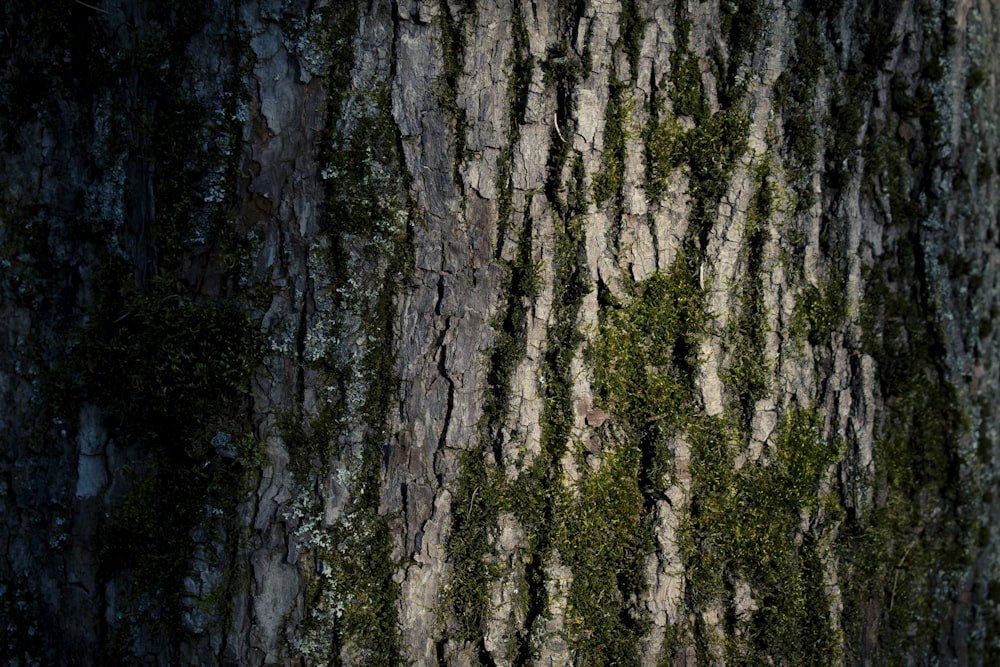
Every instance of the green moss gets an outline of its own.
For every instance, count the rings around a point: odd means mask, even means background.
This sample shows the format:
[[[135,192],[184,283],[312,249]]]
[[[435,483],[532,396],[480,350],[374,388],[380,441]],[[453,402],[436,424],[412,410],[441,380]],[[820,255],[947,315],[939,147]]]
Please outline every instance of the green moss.
[[[98,298],[71,356],[65,359],[59,373],[70,381],[49,397],[69,411],[76,401],[90,401],[99,407],[113,436],[140,448],[142,454],[133,471],[129,490],[101,527],[99,545],[104,576],[128,576],[135,582],[124,603],[139,605],[129,624],[169,636],[172,646],[178,646],[185,633],[181,619],[183,582],[196,549],[195,529],[202,526],[208,533],[203,539],[220,541],[224,553],[209,566],[223,570],[224,584],[237,575],[232,563],[237,546],[236,507],[250,467],[260,464],[259,451],[245,420],[250,378],[262,354],[260,334],[236,304],[194,300],[165,280],[154,280],[148,293],[136,290],[130,268],[121,263],[111,263],[93,288]],[[235,457],[231,461],[216,451],[215,441],[234,445]],[[108,650],[128,660],[128,645]],[[222,624],[229,618],[226,606],[214,611]],[[113,639],[121,628],[115,620],[109,637]]]
[[[580,78],[584,73],[582,62],[572,53],[568,41],[563,38],[547,51],[546,58],[542,64],[543,80],[546,86],[553,86],[557,88],[563,99],[559,99],[561,104],[565,101],[565,97],[571,88]]]
[[[691,19],[679,15],[675,21],[674,32],[675,46],[669,57],[670,73],[669,98],[672,104],[672,111],[677,116],[690,116],[698,122],[708,117],[709,113],[708,101],[704,89],[697,55],[692,52],[689,46]]]
[[[829,132],[825,152],[825,165],[824,180],[826,185],[832,188],[843,188],[850,178],[861,144],[860,131],[864,121],[862,111],[867,93],[866,86],[861,77],[857,76],[843,88],[832,100],[827,121]]]
[[[855,16],[854,28],[861,41],[860,49],[854,51],[857,55],[850,63],[832,98],[827,119],[824,184],[834,190],[843,188],[856,170],[855,165],[862,146],[861,130],[864,125],[864,110],[873,94],[877,73],[899,44],[891,37],[894,18],[890,14],[897,9],[890,5],[872,5],[870,13],[860,12]]]
[[[39,205],[20,201],[0,200],[0,266],[3,270],[4,279],[10,286],[11,292],[23,306],[37,310],[44,306],[54,272],[50,249],[50,225]]]
[[[626,147],[630,132],[629,126],[633,105],[627,82],[619,80],[612,74],[610,85],[609,98],[605,114],[604,145],[600,171],[593,179],[593,194],[595,203],[601,205],[613,197],[619,197],[624,183],[624,171],[627,151]]]
[[[748,430],[756,408],[756,402],[767,395],[770,389],[771,364],[767,357],[765,336],[768,330],[767,315],[764,299],[765,246],[770,238],[770,219],[774,205],[775,191],[771,180],[771,166],[769,161],[763,161],[754,168],[755,191],[747,213],[743,247],[741,253],[741,277],[736,288],[739,293],[739,312],[730,317],[723,343],[730,357],[722,378],[727,385],[734,388],[744,430]]]
[[[516,664],[525,664],[535,654],[534,629],[547,612],[548,594],[545,585],[545,565],[551,555],[557,531],[556,518],[562,505],[559,460],[565,450],[571,421],[569,366],[582,339],[575,323],[583,297],[591,288],[586,270],[584,235],[580,217],[587,205],[582,154],[571,152],[555,130],[547,166],[546,192],[554,208],[554,306],[540,378],[540,391],[545,402],[542,418],[542,453],[510,483],[499,469],[514,370],[526,352],[527,315],[539,288],[539,268],[533,260],[533,222],[530,216],[532,194],[527,194],[522,224],[515,226],[512,205],[511,163],[513,147],[519,139],[523,102],[533,65],[527,53],[527,37],[519,9],[515,7],[513,32],[515,41],[510,63],[508,133],[507,144],[501,153],[498,174],[500,236],[497,251],[500,258],[507,235],[516,232],[514,257],[505,263],[504,304],[493,323],[497,335],[489,358],[486,392],[478,446],[463,456],[453,508],[452,532],[447,545],[448,558],[453,567],[446,604],[457,625],[453,638],[475,645],[482,664],[492,664],[482,640],[489,611],[489,587],[502,573],[492,548],[500,510],[512,513],[528,536],[524,575],[523,607],[524,631],[514,638],[510,648]],[[564,50],[555,49],[543,66],[547,84],[555,87],[558,95],[565,95],[579,73]]]
[[[390,413],[397,391],[395,324],[398,294],[411,281],[414,270],[412,231],[413,202],[408,197],[409,176],[402,162],[401,139],[391,111],[390,91],[381,81],[364,90],[352,86],[353,45],[359,19],[357,3],[336,3],[322,9],[326,29],[313,37],[328,64],[327,123],[320,140],[320,164],[326,192],[324,238],[310,249],[310,268],[316,284],[316,297],[331,305],[310,320],[297,361],[315,371],[324,388],[314,413],[306,410],[304,397],[278,421],[298,490],[293,510],[299,547],[315,568],[308,573],[308,615],[289,641],[292,653],[319,664],[339,664],[342,660],[371,665],[400,665],[399,586],[393,578],[400,564],[391,556],[394,546],[390,523],[396,519],[381,510],[382,467],[390,439]],[[339,514],[329,523],[323,505],[330,499],[316,493],[334,483],[345,500]]]
[[[355,95],[354,101],[365,109],[348,133],[328,132],[321,150],[321,159],[325,165],[322,174],[326,188],[328,220],[332,232],[373,236],[377,235],[388,243],[396,242],[398,235],[406,233],[407,208],[399,186],[404,177],[398,146],[397,128],[391,114],[388,90],[383,88]]]
[[[935,11],[921,4],[925,67],[916,84],[901,80],[892,84],[890,102],[897,115],[881,133],[872,130],[866,140],[867,188],[888,199],[889,247],[878,264],[868,268],[864,277],[865,292],[860,315],[863,350],[875,360],[878,393],[885,406],[877,421],[873,450],[874,470],[870,477],[848,481],[848,488],[857,485],[878,490],[870,507],[852,508],[837,544],[844,590],[843,627],[850,660],[872,655],[884,664],[908,664],[917,656],[937,655],[944,650],[935,642],[969,566],[977,531],[966,509],[979,494],[962,471],[966,463],[958,447],[969,431],[959,392],[949,381],[950,370],[928,263],[925,226],[934,199],[928,185],[942,157],[938,152],[939,119],[931,89],[941,74],[936,64],[943,38]],[[944,252],[939,261],[953,280],[969,279],[970,288],[976,283],[967,261]],[[918,136],[911,144],[900,138],[893,122],[907,122]]]
[[[40,631],[38,614],[34,609],[36,595],[16,579],[3,581],[0,585],[0,612],[5,622],[0,625],[0,648],[10,664],[39,664],[39,658],[46,655],[46,638],[44,633]]]
[[[399,586],[394,579],[396,563],[390,556],[393,546],[388,517],[379,512],[379,463],[370,446],[352,487],[353,496],[337,523],[325,529],[315,526],[310,529],[323,532],[323,537],[310,543],[309,554],[322,563],[320,570],[311,574],[307,595],[310,613],[300,630],[300,642],[296,646],[314,660],[337,665],[344,654],[357,664],[376,665],[405,665],[400,653],[399,612]]]
[[[971,65],[965,82],[966,92],[972,92],[983,86],[988,80],[987,74],[983,67],[976,65]]]
[[[707,657],[722,652],[728,662],[753,665],[770,658],[778,664],[836,664],[835,641],[828,615],[822,563],[818,550],[831,527],[821,508],[818,491],[821,481],[840,454],[840,443],[823,440],[818,413],[812,410],[787,410],[765,459],[733,465],[742,448],[743,433],[736,423],[725,418],[703,418],[689,432],[691,450],[690,514],[681,530],[681,544],[688,581],[686,600],[692,612],[721,605],[724,615],[724,645],[719,647],[695,625],[694,640],[700,655]],[[754,603],[744,615],[736,615],[734,585],[743,581],[749,586]],[[810,529],[802,533],[803,514],[810,517]]]
[[[646,162],[645,189],[652,197],[659,197],[665,192],[667,179],[673,170],[683,168],[688,176],[689,192],[693,200],[687,247],[694,252],[701,252],[707,242],[707,234],[717,215],[718,206],[727,189],[736,162],[746,150],[750,121],[744,106],[744,95],[735,89],[728,106],[712,114],[702,84],[697,57],[689,49],[690,20],[679,7],[675,27],[675,48],[671,55],[671,79],[667,94],[672,104],[672,113],[667,111],[662,97],[654,95],[649,104],[649,119],[643,133]],[[692,129],[684,131],[677,120],[678,116],[690,116],[696,124]]]
[[[647,123],[643,131],[645,158],[645,169],[644,188],[648,196],[655,201],[662,198],[666,192],[669,177],[673,170],[680,166],[684,148],[685,132],[676,118],[663,112],[663,99],[654,97]]]
[[[959,508],[968,504],[970,491],[962,478],[957,442],[968,428],[955,389],[945,378],[943,349],[935,317],[927,311],[927,303],[892,281],[893,269],[887,266],[868,279],[863,318],[866,333],[865,348],[875,359],[880,393],[886,405],[874,444],[875,474],[866,484],[881,490],[872,508],[862,515],[852,514],[838,543],[842,580],[848,583],[843,595],[845,637],[848,646],[865,646],[864,637],[868,627],[877,622],[879,659],[893,664],[907,661],[911,655],[931,655],[937,650],[933,641],[945,610],[969,561],[969,543],[976,531]],[[898,255],[902,271],[915,258],[905,251]]]
[[[542,448],[556,462],[563,453],[573,421],[571,399],[571,362],[583,339],[577,320],[584,296],[591,291],[586,259],[585,236],[581,218],[573,218],[565,222],[557,221],[554,260],[555,275],[553,304],[541,372],[545,405],[542,416],[543,437]]]
[[[335,129],[330,121],[338,118],[343,110],[343,103],[351,90],[351,72],[355,61],[353,40],[358,27],[360,4],[352,2],[330,3],[315,9],[318,20],[311,21],[309,25],[316,27],[316,33],[309,36],[319,51],[324,55],[328,68],[325,73],[327,81],[327,123],[325,131],[331,131]],[[285,26],[288,33],[294,35],[297,31],[293,26]]]
[[[534,63],[529,51],[529,39],[519,4],[512,8],[512,49],[508,64],[507,100],[507,137],[497,164],[498,234],[496,256],[499,261],[504,255],[504,246],[512,240],[516,245],[512,260],[504,262],[503,303],[492,322],[495,338],[488,362],[483,414],[476,445],[462,455],[452,509],[452,527],[446,546],[447,559],[452,568],[446,590],[443,613],[455,622],[449,638],[475,646],[480,664],[493,664],[484,645],[486,622],[491,612],[489,587],[503,574],[493,547],[501,509],[520,513],[523,520],[530,521],[523,512],[539,507],[531,475],[521,474],[518,494],[510,487],[499,467],[502,459],[503,427],[510,401],[511,385],[516,367],[525,354],[527,318],[531,301],[539,291],[539,269],[533,258],[533,222],[530,216],[531,194],[526,197],[521,225],[516,224],[513,198],[512,165],[514,149],[519,139],[528,89],[532,79]],[[558,189],[554,164],[566,158],[550,158],[550,187]],[[523,637],[515,650],[520,655],[532,648]]]
[[[717,215],[717,208],[729,185],[729,181],[738,159],[746,150],[750,122],[747,114],[743,109],[735,108],[715,113],[688,133],[684,146],[683,160],[690,177],[689,191],[695,200],[691,216],[694,230],[702,237]]]
[[[509,72],[507,86],[507,138],[497,162],[497,174],[498,238],[495,257],[500,258],[512,218],[513,206],[512,189],[512,170],[513,150],[520,137],[520,125],[523,120],[527,102],[527,96],[533,73],[534,62],[529,50],[529,36],[525,27],[519,3],[512,8],[511,25],[513,46],[506,65]]]
[[[799,340],[806,339],[812,346],[829,344],[833,333],[841,329],[847,320],[848,312],[848,296],[846,288],[846,276],[835,267],[831,267],[826,277],[820,281],[820,285],[816,286],[807,283],[802,289],[795,302],[789,329],[790,337]]]
[[[539,490],[536,476],[522,474],[512,490],[497,465],[501,459],[501,430],[508,409],[514,370],[525,352],[528,305],[538,288],[538,273],[532,258],[532,225],[529,217],[520,229],[517,254],[507,269],[504,291],[507,295],[506,306],[495,321],[496,338],[489,359],[486,396],[477,447],[463,453],[459,463],[459,472],[452,504],[452,527],[445,547],[451,570],[445,596],[446,613],[455,619],[454,639],[478,645],[480,654],[486,652],[482,642],[490,609],[489,586],[503,574],[493,554],[500,509],[514,511],[525,524],[538,525],[543,521],[533,522],[530,518],[543,511],[535,501]]]
[[[640,595],[647,587],[644,575],[646,557],[653,549],[652,531],[643,523],[645,499],[639,488],[641,455],[637,447],[624,445],[604,455],[600,468],[594,472],[587,465],[577,488],[579,497],[567,505],[564,532],[558,547],[564,562],[572,568],[573,578],[567,601],[566,627],[575,664],[598,665],[636,664],[639,658],[639,642],[650,629],[649,619],[635,604],[631,596]]]
[[[553,300],[540,375],[540,393],[543,399],[541,455],[533,466],[519,477],[518,484],[525,487],[512,494],[514,512],[529,536],[530,562],[526,568],[525,578],[527,585],[525,626],[529,634],[518,645],[518,662],[525,661],[534,649],[529,640],[534,627],[547,612],[549,592],[546,586],[544,566],[551,556],[558,532],[555,519],[565,502],[560,492],[562,469],[561,460],[566,451],[573,425],[572,388],[573,382],[571,364],[583,339],[577,322],[583,299],[592,289],[589,279],[582,214],[584,204],[567,211],[565,217],[553,216],[555,230],[553,264]],[[577,153],[570,168],[569,202],[577,201],[584,191],[582,157]]]
[[[189,2],[166,3],[151,11],[152,24],[148,33],[136,47],[130,65],[138,72],[118,71],[119,77],[137,75],[156,84],[143,87],[142,116],[134,120],[136,138],[130,154],[141,160],[145,173],[151,173],[151,184],[155,207],[153,220],[139,222],[149,226],[144,230],[154,251],[148,267],[138,266],[140,282],[158,273],[170,275],[179,270],[192,248],[226,242],[233,233],[231,213],[238,171],[240,127],[231,119],[239,83],[234,80],[225,81],[227,90],[221,96],[225,107],[218,110],[209,107],[190,92],[192,69],[186,49],[192,38],[203,27],[205,6]]]
[[[184,295],[180,286],[157,280],[148,294],[135,289],[124,265],[112,265],[96,287],[101,296],[82,335],[81,346],[72,363],[80,379],[80,391],[101,406],[110,427],[121,435],[182,457],[190,443],[177,437],[179,424],[190,424],[189,428],[206,428],[216,420],[234,419],[249,395],[248,381],[261,355],[261,341],[255,327],[235,304],[196,300]]]
[[[619,31],[620,36],[615,48],[621,48],[625,53],[629,66],[629,81],[635,83],[638,73],[638,64],[643,30],[648,21],[642,18],[639,8],[642,4],[637,0],[623,0],[621,10],[618,15]]]
[[[496,332],[496,338],[491,355],[487,379],[488,387],[484,417],[490,424],[491,430],[498,426],[507,410],[512,379],[517,363],[524,355],[526,347],[526,327],[530,301],[539,291],[539,272],[532,255],[532,223],[530,218],[526,218],[519,233],[517,253],[507,269],[505,291],[507,295],[506,308],[498,313],[493,325]]]
[[[819,138],[819,131],[816,120],[815,91],[819,78],[828,64],[819,28],[819,21],[813,13],[803,11],[796,21],[795,54],[788,69],[782,71],[774,85],[775,105],[781,109],[783,123],[784,151],[784,168],[787,179],[798,195],[797,209],[808,209],[816,202],[812,187],[816,149]]]
[[[465,109],[458,106],[459,81],[463,73],[466,42],[465,26],[471,17],[469,11],[453,14],[448,2],[443,0],[439,3],[440,11],[438,21],[442,36],[441,43],[443,54],[443,70],[439,80],[437,94],[441,107],[453,117],[454,155],[453,177],[456,183],[460,181],[460,167],[467,154],[466,133],[468,122]],[[470,11],[475,11],[474,5]]]
[[[235,523],[238,503],[246,489],[246,474],[241,465],[212,459],[210,453],[202,453],[202,460],[191,459],[180,462],[162,455],[149,457],[143,467],[132,472],[130,489],[120,505],[115,506],[100,531],[100,551],[104,575],[127,574],[135,585],[123,596],[138,607],[127,624],[165,634],[174,650],[188,638],[182,621],[184,580],[190,573],[193,558],[200,543],[219,542],[222,551],[203,550],[211,558],[207,566],[224,574],[220,586],[229,588],[239,573],[233,560],[240,532]],[[224,628],[231,619],[230,600],[222,598],[201,601]],[[203,537],[197,542],[192,533],[200,528],[206,529]],[[128,661],[127,647],[117,647],[123,654],[123,660]]]
[[[643,575],[646,557],[654,548],[652,525],[656,504],[673,480],[673,437],[689,426],[696,411],[695,385],[699,345],[708,325],[704,293],[698,283],[696,263],[682,254],[668,270],[631,287],[632,296],[628,304],[613,304],[602,310],[599,331],[586,356],[595,373],[596,404],[609,411],[614,427],[599,430],[605,447],[596,470],[582,450],[578,455],[582,478],[577,486],[578,496],[554,508],[562,518],[556,549],[573,572],[566,617],[571,647],[577,662],[589,664],[627,664],[638,659],[639,641],[649,630],[649,619],[634,602],[648,586]]]
[[[452,527],[446,547],[448,560],[452,568],[446,594],[448,609],[457,622],[456,638],[461,641],[474,643],[483,638],[490,609],[489,586],[502,574],[497,562],[491,562],[490,554],[498,523],[500,487],[502,483],[495,468],[488,466],[481,451],[464,452],[459,462],[460,475],[453,500]]]
[[[480,438],[481,447],[463,456],[454,507],[452,533],[446,549],[454,570],[448,589],[449,606],[458,623],[457,639],[473,643],[481,642],[489,607],[488,586],[502,574],[491,554],[500,509],[513,513],[529,537],[525,571],[524,614],[527,631],[515,641],[514,651],[519,665],[534,653],[530,631],[548,609],[544,566],[551,553],[556,531],[555,518],[563,501],[559,493],[560,459],[565,449],[571,422],[569,366],[581,338],[575,324],[577,310],[590,287],[581,257],[584,237],[578,218],[563,222],[557,219],[555,266],[555,308],[543,362],[541,392],[545,401],[542,419],[542,454],[512,482],[507,482],[499,469],[502,426],[507,412],[513,371],[525,352],[525,328],[529,302],[537,293],[537,268],[532,261],[532,224],[527,217],[520,232],[517,255],[508,267],[508,305],[495,325],[498,334],[490,359],[489,381]],[[569,185],[571,201],[582,182]],[[574,166],[570,172],[583,179]]]
[[[595,384],[598,398],[630,435],[630,440],[639,444],[642,455],[643,493],[652,494],[663,490],[672,461],[669,438],[686,425],[693,408],[700,341],[707,332],[708,320],[705,303],[705,295],[698,282],[697,269],[689,257],[681,255],[666,273],[655,274],[635,287],[636,295],[628,306],[604,310],[599,335],[588,352],[595,371]]]
[[[51,210],[52,201],[18,209],[24,224],[8,227],[10,209],[4,204],[3,258],[13,263],[15,288],[38,308],[58,307],[58,316],[42,316],[47,344],[39,414],[71,431],[82,405],[97,405],[112,442],[108,453],[122,467],[107,491],[110,504],[99,528],[95,557],[100,559],[100,579],[115,591],[117,613],[100,629],[104,662],[134,663],[133,640],[138,636],[165,647],[166,659],[178,661],[181,644],[191,639],[182,612],[197,604],[211,611],[212,632],[227,631],[231,616],[230,604],[183,593],[195,559],[220,578],[216,586],[230,590],[239,574],[237,504],[262,455],[249,427],[250,379],[263,354],[261,336],[248,314],[245,293],[234,297],[237,273],[224,273],[223,265],[242,262],[235,250],[241,236],[231,217],[240,131],[231,120],[237,86],[228,61],[211,78],[222,77],[221,106],[213,107],[189,93],[206,80],[192,65],[185,50],[204,25],[204,3],[178,1],[150,6],[143,38],[114,54],[102,13],[68,0],[18,10],[30,29],[8,31],[16,38],[33,37],[11,65],[15,70],[28,63],[37,82],[17,104],[57,134],[66,134],[67,108],[97,109],[96,136],[87,169],[102,175],[88,192],[78,191],[75,211]],[[209,296],[183,280],[195,273],[216,287]],[[105,100],[123,98],[123,86],[135,90],[130,103],[111,112]],[[49,247],[77,248],[71,259],[61,260]],[[114,217],[124,198],[127,226]],[[114,136],[105,136],[105,122],[115,126]],[[49,429],[37,432],[42,443]]]
[[[72,0],[55,0],[27,7],[6,7],[0,11],[0,19],[6,26],[4,50],[6,60],[0,85],[0,146],[9,147],[18,139],[19,130],[26,122],[54,118],[58,124],[59,116],[65,113],[60,104],[60,98],[79,103],[85,108],[94,101],[96,91],[105,90],[114,74],[113,59],[105,47],[109,42],[108,27],[94,16],[94,11]]]
[[[746,71],[750,63],[745,62],[751,58],[764,36],[764,5],[758,0],[735,0],[721,4],[722,33],[728,45],[728,58],[726,62],[719,60],[717,68],[718,94],[720,105],[725,108],[742,98],[747,88]]]

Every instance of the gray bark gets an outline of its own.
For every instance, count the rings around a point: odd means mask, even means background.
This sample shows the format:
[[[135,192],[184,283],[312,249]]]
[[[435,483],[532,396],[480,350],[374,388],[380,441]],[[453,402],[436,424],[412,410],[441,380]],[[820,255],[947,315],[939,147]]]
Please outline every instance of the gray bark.
[[[5,322],[0,367],[0,655],[12,664],[409,664],[422,665],[995,664],[998,659],[998,468],[1000,189],[997,7],[992,2],[710,2],[204,1],[54,0],[0,5],[0,151],[0,318]]]

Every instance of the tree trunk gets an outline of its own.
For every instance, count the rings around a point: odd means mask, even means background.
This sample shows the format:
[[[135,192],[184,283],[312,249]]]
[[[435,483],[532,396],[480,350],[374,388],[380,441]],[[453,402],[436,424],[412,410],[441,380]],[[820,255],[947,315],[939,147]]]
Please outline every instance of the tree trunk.
[[[999,20],[994,2],[749,2],[335,0],[52,0],[0,4],[2,190],[0,194],[0,316],[6,324],[0,352],[0,652],[10,664],[445,665],[988,665],[1000,663],[998,404],[1000,397],[1000,171],[998,129]]]

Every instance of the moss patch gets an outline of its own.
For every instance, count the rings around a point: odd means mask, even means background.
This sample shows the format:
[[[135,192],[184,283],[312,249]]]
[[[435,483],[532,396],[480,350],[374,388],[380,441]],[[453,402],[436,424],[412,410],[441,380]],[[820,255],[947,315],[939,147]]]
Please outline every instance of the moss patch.
[[[772,181],[770,161],[766,160],[754,167],[754,194],[747,212],[741,261],[740,281],[736,288],[739,293],[739,312],[731,316],[724,336],[725,346],[730,357],[722,378],[734,391],[744,431],[749,431],[757,401],[769,394],[771,364],[767,356],[765,336],[768,330],[768,314],[764,305],[765,248],[770,236],[770,218],[774,208],[775,188]]]
[[[876,362],[880,392],[885,402],[874,446],[875,476],[866,483],[879,490],[873,507],[864,513],[850,513],[838,545],[842,571],[840,579],[848,583],[843,593],[845,643],[889,662],[908,660],[907,656],[934,654],[938,649],[934,642],[948,600],[954,597],[970,557],[968,548],[975,537],[974,527],[960,509],[970,501],[968,487],[962,476],[957,443],[967,427],[954,387],[945,379],[943,348],[935,316],[926,310],[928,302],[896,285],[890,289],[873,277],[866,295],[863,317],[868,332],[864,345]],[[877,627],[878,645],[862,639]],[[913,257],[903,254],[900,258],[903,266]]]
[[[602,405],[609,408],[617,423],[626,430],[628,441],[638,443],[641,454],[642,492],[651,497],[664,490],[672,464],[671,437],[686,426],[695,408],[695,389],[700,341],[707,332],[709,318],[706,310],[705,295],[698,283],[696,268],[687,256],[681,256],[666,273],[655,274],[635,287],[636,295],[627,306],[603,310],[600,334],[588,352],[595,371],[595,386]]]
[[[315,286],[316,314],[303,323],[297,361],[315,372],[322,387],[314,413],[307,410],[303,394],[279,422],[298,490],[291,513],[299,547],[313,567],[307,572],[306,619],[288,639],[292,653],[316,663],[386,665],[400,665],[399,586],[393,578],[399,565],[391,556],[394,546],[389,517],[380,509],[383,462],[390,441],[389,416],[398,386],[395,331],[397,296],[413,276],[412,205],[408,193],[408,175],[402,163],[399,131],[392,116],[389,88],[379,80],[362,89],[352,85],[354,35],[358,31],[359,7],[356,3],[335,3],[322,9],[322,29],[307,34],[304,48],[317,50],[328,69],[327,123],[320,137],[320,174],[325,184],[326,212],[321,238],[309,249],[309,270]],[[331,493],[341,500],[332,516],[327,510]]]
[[[624,183],[624,174],[626,155],[626,143],[630,133],[629,124],[633,103],[628,91],[628,84],[612,75],[609,93],[609,99],[605,113],[604,150],[602,157],[600,172],[595,176],[593,184],[594,200],[599,206],[613,197],[619,197]]]
[[[692,459],[691,466],[690,513],[681,535],[687,581],[686,600],[690,611],[700,614],[702,610],[720,607],[723,611],[723,646],[716,645],[712,636],[705,633],[697,621],[692,634],[700,659],[712,660],[724,655],[727,663],[756,664],[769,657],[783,664],[836,664],[835,639],[829,618],[819,546],[828,539],[831,517],[825,515],[818,494],[820,482],[840,455],[840,444],[823,440],[817,412],[791,409],[786,414],[768,453],[769,461],[749,461],[739,467],[734,463],[744,437],[737,425],[724,418],[704,418],[690,431]],[[751,598],[737,601],[739,583],[747,584]]]
[[[926,656],[946,655],[951,649],[936,643],[969,569],[977,532],[967,510],[979,493],[964,473],[959,444],[966,436],[968,427],[957,389],[950,383],[947,350],[935,293],[933,238],[926,225],[938,205],[931,176],[940,168],[940,121],[932,90],[944,75],[940,67],[942,48],[951,37],[943,19],[927,3],[918,3],[923,68],[914,80],[893,80],[889,89],[890,113],[885,128],[868,127],[861,152],[866,168],[863,185],[872,198],[884,198],[890,205],[883,223],[888,228],[886,253],[864,275],[865,292],[860,313],[861,348],[875,360],[878,394],[885,406],[878,418],[873,446],[874,468],[871,478],[847,479],[848,491],[857,485],[875,490],[870,506],[850,506],[837,544],[844,603],[842,625],[849,659],[901,665]],[[873,14],[870,27],[861,31],[866,41],[865,53],[875,65],[891,54],[896,45],[875,32],[893,17]],[[917,135],[910,144],[899,137],[903,122]],[[951,263],[947,268],[963,275],[963,262]]]
[[[831,267],[818,286],[806,283],[796,299],[789,329],[790,336],[796,340],[806,340],[813,346],[830,344],[832,334],[842,328],[848,317],[848,300],[846,276],[835,267]]]
[[[559,552],[573,573],[566,609],[566,627],[576,664],[599,665],[635,664],[639,657],[639,641],[649,630],[650,622],[635,604],[634,596],[641,594],[647,587],[644,574],[646,556],[652,549],[652,535],[648,525],[643,525],[645,499],[639,487],[641,453],[634,445],[624,445],[604,455],[599,470],[593,472],[588,465],[577,487],[579,497],[567,504]]]
[[[490,665],[492,660],[484,645],[485,624],[489,616],[489,587],[502,573],[493,553],[499,510],[516,505],[505,503],[506,483],[498,467],[502,461],[503,426],[509,405],[513,374],[519,361],[525,354],[527,317],[531,301],[539,290],[539,274],[533,258],[533,222],[526,212],[519,225],[514,214],[513,152],[518,140],[534,64],[528,48],[528,36],[519,4],[515,4],[511,16],[513,45],[508,64],[507,101],[507,138],[497,162],[498,236],[495,258],[502,260],[506,243],[516,243],[512,260],[503,263],[505,274],[501,290],[504,306],[494,318],[495,339],[488,361],[487,384],[477,443],[460,460],[457,489],[452,506],[452,528],[445,550],[453,570],[446,588],[445,613],[454,618],[455,629],[449,633],[451,638],[474,645],[481,664]],[[524,206],[525,212],[530,211],[530,194]]]
[[[688,177],[689,193],[693,200],[686,248],[701,254],[706,246],[708,232],[717,217],[718,206],[729,186],[729,182],[737,161],[746,151],[750,120],[746,110],[742,87],[734,88],[730,99],[716,113],[711,113],[702,81],[697,57],[689,48],[690,20],[679,7],[675,24],[675,48],[670,57],[671,77],[670,82],[661,82],[660,89],[666,90],[666,98],[671,101],[672,110],[668,110],[663,95],[654,95],[650,100],[648,121],[643,133],[646,168],[645,190],[654,198],[666,192],[667,179],[674,170],[682,168]],[[690,116],[695,126],[685,132],[677,119],[681,116]]]
[[[135,583],[132,601],[140,611],[127,621],[130,627],[166,633],[175,648],[186,636],[181,619],[183,586],[198,544],[214,541],[223,545],[223,553],[209,565],[223,570],[226,579],[238,576],[230,561],[238,544],[236,508],[249,469],[261,463],[257,446],[249,432],[246,413],[250,377],[263,352],[257,329],[236,304],[194,300],[166,281],[156,280],[146,294],[135,289],[130,268],[114,263],[106,269],[96,293],[101,295],[63,374],[74,381],[67,387],[73,396],[53,397],[67,405],[78,399],[99,405],[112,435],[142,448],[142,457],[135,467],[132,486],[101,528],[100,549],[105,576],[130,575]],[[124,660],[131,648],[127,643],[109,647],[109,659],[119,653]],[[220,622],[228,622],[228,606],[215,611]],[[124,627],[115,624],[110,639],[113,643]],[[203,529],[209,532],[200,539],[193,535]]]

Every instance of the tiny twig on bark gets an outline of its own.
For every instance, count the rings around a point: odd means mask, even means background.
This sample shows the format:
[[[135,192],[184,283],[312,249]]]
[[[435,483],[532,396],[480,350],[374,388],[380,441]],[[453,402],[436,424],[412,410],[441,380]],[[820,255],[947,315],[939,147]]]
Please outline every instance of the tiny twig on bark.
[[[107,14],[107,10],[100,8],[82,1],[83,0],[74,0],[79,4],[92,10],[102,13]]]

